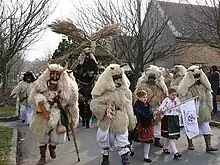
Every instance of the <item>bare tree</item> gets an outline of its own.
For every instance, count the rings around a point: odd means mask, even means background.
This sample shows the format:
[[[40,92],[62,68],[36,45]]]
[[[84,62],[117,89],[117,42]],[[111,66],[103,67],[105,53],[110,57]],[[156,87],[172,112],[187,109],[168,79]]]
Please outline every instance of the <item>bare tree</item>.
[[[117,39],[110,43],[110,51],[115,50],[116,56],[122,58],[129,65],[135,76],[134,84],[139,77],[145,65],[153,62],[160,59],[167,57],[171,55],[175,52],[183,49],[183,47],[180,48],[176,43],[168,43],[164,40],[166,33],[166,27],[169,22],[169,18],[164,15],[162,16],[160,12],[155,12],[153,16],[155,20],[151,22],[149,15],[147,6],[146,1],[138,0],[127,0],[121,1],[105,0],[107,1],[100,0],[96,0],[94,5],[87,6],[83,4],[79,7],[75,6],[76,9],[78,9],[78,24],[87,29],[96,29],[103,25],[117,23],[121,24],[122,33]],[[152,29],[147,28],[150,23],[151,24]]]
[[[193,29],[193,32],[192,37],[200,41],[204,42],[211,47],[215,48],[220,49],[220,13],[219,6],[220,1],[218,0],[206,0],[202,1],[203,3],[199,2],[201,1],[196,1],[196,5],[190,3],[190,1],[186,0],[187,4],[187,11],[188,9],[187,16],[187,20],[184,20],[190,22],[190,26],[185,28],[191,28],[191,32]]]
[[[16,59],[15,56],[19,56],[23,53],[20,53],[26,51],[29,46],[39,39],[39,35],[46,26],[45,22],[50,14],[51,14],[53,10],[51,8],[52,5],[51,0],[25,0],[27,1],[19,0],[15,0],[11,1],[5,0],[0,0],[0,62],[1,60],[0,70],[3,76],[3,83],[6,87],[7,80],[8,68],[10,68],[12,63],[11,59]]]

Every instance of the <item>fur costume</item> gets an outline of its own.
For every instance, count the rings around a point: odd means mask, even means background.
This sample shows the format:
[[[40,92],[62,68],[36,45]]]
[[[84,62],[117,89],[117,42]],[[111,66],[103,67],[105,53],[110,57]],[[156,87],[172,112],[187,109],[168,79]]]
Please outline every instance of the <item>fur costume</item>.
[[[128,128],[129,126],[130,131],[134,129],[136,125],[136,118],[133,113],[132,102],[132,95],[130,90],[129,89],[130,82],[119,65],[115,64],[110,64],[101,75],[95,85],[92,91],[92,100],[90,104],[90,107],[94,115],[97,117],[98,121],[98,126],[103,130],[107,130],[110,124],[110,131],[114,132],[115,133],[121,133],[125,132]],[[107,108],[107,106],[112,103],[110,102],[114,102],[116,106],[116,112],[113,120],[112,121],[107,119],[105,119],[105,115]],[[122,85],[118,88],[116,87],[112,77],[113,76],[118,74],[122,74]]]
[[[171,83],[171,82],[173,79],[173,75],[174,74],[170,73],[170,70],[166,68],[160,67],[159,68],[161,71],[162,75],[164,78],[165,83],[167,87],[169,87]]]
[[[33,83],[36,79],[35,75],[31,72],[27,71],[29,72],[24,73],[23,78],[23,80],[18,83],[16,87],[15,87],[11,93],[10,97],[15,98],[17,98],[19,102],[20,106],[20,112],[22,123],[30,124],[32,120],[33,116],[33,111],[32,104],[28,101],[29,95],[30,97],[31,90],[33,87]]]
[[[77,127],[79,118],[78,101],[78,87],[72,76],[68,76],[68,75],[67,71],[60,71],[64,69],[61,65],[54,64],[52,64],[48,66],[48,67],[40,76],[35,82],[32,90],[31,93],[30,101],[34,104],[35,110],[35,115],[33,121],[31,125],[33,132],[39,139],[39,140],[43,140],[47,135],[51,129],[55,128],[57,124],[60,119],[60,109],[59,109],[57,104],[56,103],[52,106],[50,106],[49,102],[52,102],[54,97],[58,95],[58,91],[60,91],[60,101],[61,105],[71,113],[72,118],[71,120],[69,116],[69,122],[73,122],[74,126]],[[59,78],[58,83],[57,89],[56,91],[52,90],[49,90],[47,83],[49,81],[50,77],[50,72],[53,71],[61,72],[60,79]],[[39,114],[40,110],[38,106],[38,103],[42,101],[43,101],[47,110],[51,112],[50,115],[50,120],[48,121],[42,118],[43,117]]]
[[[147,92],[148,98],[148,102],[151,106],[152,107],[152,111],[157,110],[164,99],[168,94],[168,90],[164,80],[164,78],[160,70],[157,66],[153,65],[151,65],[142,75],[138,80],[134,94],[135,94],[141,90],[143,90]],[[161,115],[157,115],[156,117],[155,115],[154,133],[155,141],[154,145],[160,147],[162,147],[162,144],[160,143],[161,131]]]
[[[141,90],[145,90],[147,92],[148,96],[148,101],[150,105],[151,105],[153,110],[156,110],[160,105],[164,99],[168,94],[168,90],[161,72],[157,66],[151,65],[142,75],[138,80],[136,87],[136,89],[134,93],[136,93]],[[154,74],[156,78],[156,82],[155,85],[152,85],[148,83],[148,77],[150,74]]]
[[[177,88],[178,90],[178,87],[181,82],[187,71],[187,70],[184,66],[180,65],[175,65],[172,69],[173,76],[173,80],[171,82],[171,87]]]
[[[201,124],[205,122],[210,122],[211,120],[211,112],[213,108],[212,101],[212,96],[211,91],[212,93],[211,85],[207,77],[200,67],[198,66],[193,65],[188,68],[187,72],[184,77],[179,86],[178,91],[179,97],[181,101],[182,102],[193,97],[197,96],[199,97],[198,99],[200,103],[199,107],[199,111],[198,116],[199,116],[198,120],[199,124]],[[201,84],[196,85],[197,79],[193,76],[197,76],[195,75],[200,75],[200,77],[198,79],[199,80]]]

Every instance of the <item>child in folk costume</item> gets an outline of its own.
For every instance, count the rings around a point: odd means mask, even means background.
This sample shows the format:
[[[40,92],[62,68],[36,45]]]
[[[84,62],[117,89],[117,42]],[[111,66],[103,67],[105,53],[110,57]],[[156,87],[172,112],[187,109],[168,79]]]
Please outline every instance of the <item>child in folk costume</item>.
[[[136,142],[139,142],[144,144],[144,161],[148,162],[149,163],[153,161],[149,158],[150,144],[154,142],[154,121],[153,123],[154,118],[153,113],[149,104],[147,101],[148,99],[147,93],[143,90],[142,90],[136,93],[138,99],[135,103],[133,107],[135,116],[136,116],[138,121],[135,133],[133,131],[131,134],[131,139]],[[138,134],[137,135],[137,136],[134,135]]]
[[[180,133],[179,118],[180,108],[178,105],[180,104],[180,100],[177,97],[177,93],[176,89],[172,88],[171,87],[168,91],[169,94],[167,98],[164,99],[160,107],[159,108],[162,112],[164,116],[162,119],[161,130],[161,134],[163,138],[164,136],[164,143],[163,152],[166,154],[170,154],[169,148],[170,146],[170,148],[174,154],[174,159],[177,159],[181,157],[176,147],[175,140],[179,140],[177,139],[180,137]]]

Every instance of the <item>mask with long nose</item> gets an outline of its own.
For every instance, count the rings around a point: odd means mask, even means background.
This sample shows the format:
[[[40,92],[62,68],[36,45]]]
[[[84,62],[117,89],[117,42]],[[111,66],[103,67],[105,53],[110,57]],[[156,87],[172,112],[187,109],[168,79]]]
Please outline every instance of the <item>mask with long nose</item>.
[[[50,71],[50,78],[47,82],[47,85],[50,91],[51,90],[56,91],[58,87],[58,82],[60,79],[62,72],[66,70],[68,66],[68,64],[66,61],[66,65],[63,67],[64,68],[58,71],[56,70],[50,70],[50,68],[48,64],[48,68]]]

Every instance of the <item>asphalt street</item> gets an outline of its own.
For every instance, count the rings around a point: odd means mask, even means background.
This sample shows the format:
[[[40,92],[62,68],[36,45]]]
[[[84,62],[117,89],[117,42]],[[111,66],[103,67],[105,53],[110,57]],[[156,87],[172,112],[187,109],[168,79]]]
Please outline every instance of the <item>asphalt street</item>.
[[[100,165],[102,158],[100,154],[100,150],[96,142],[96,132],[97,128],[86,129],[80,126],[77,131],[78,141],[80,152],[81,162],[77,163],[77,159],[75,150],[72,141],[66,141],[64,144],[57,147],[57,158],[54,160],[49,157],[49,153],[47,153],[47,165]],[[162,150],[159,148],[157,148],[152,145],[150,155],[153,161],[151,165],[186,165],[220,165],[220,151],[213,153],[206,153],[205,148],[205,144],[202,136],[194,139],[195,151],[189,151],[186,149],[187,145],[185,136],[186,135],[182,134],[181,138],[176,142],[178,150],[183,156],[181,160],[173,160],[173,155],[166,155],[162,154]],[[37,144],[37,140],[32,134],[28,127],[21,124],[17,121],[8,124],[18,128],[21,136],[19,139],[19,146],[22,160],[19,165],[35,165],[40,157],[39,152]],[[131,165],[148,165],[143,160],[143,145],[137,144],[135,148],[135,156],[130,159]],[[216,128],[213,128],[213,133],[212,140],[214,146],[220,147],[220,129]],[[115,150],[111,154],[111,165],[120,165],[120,158]]]

